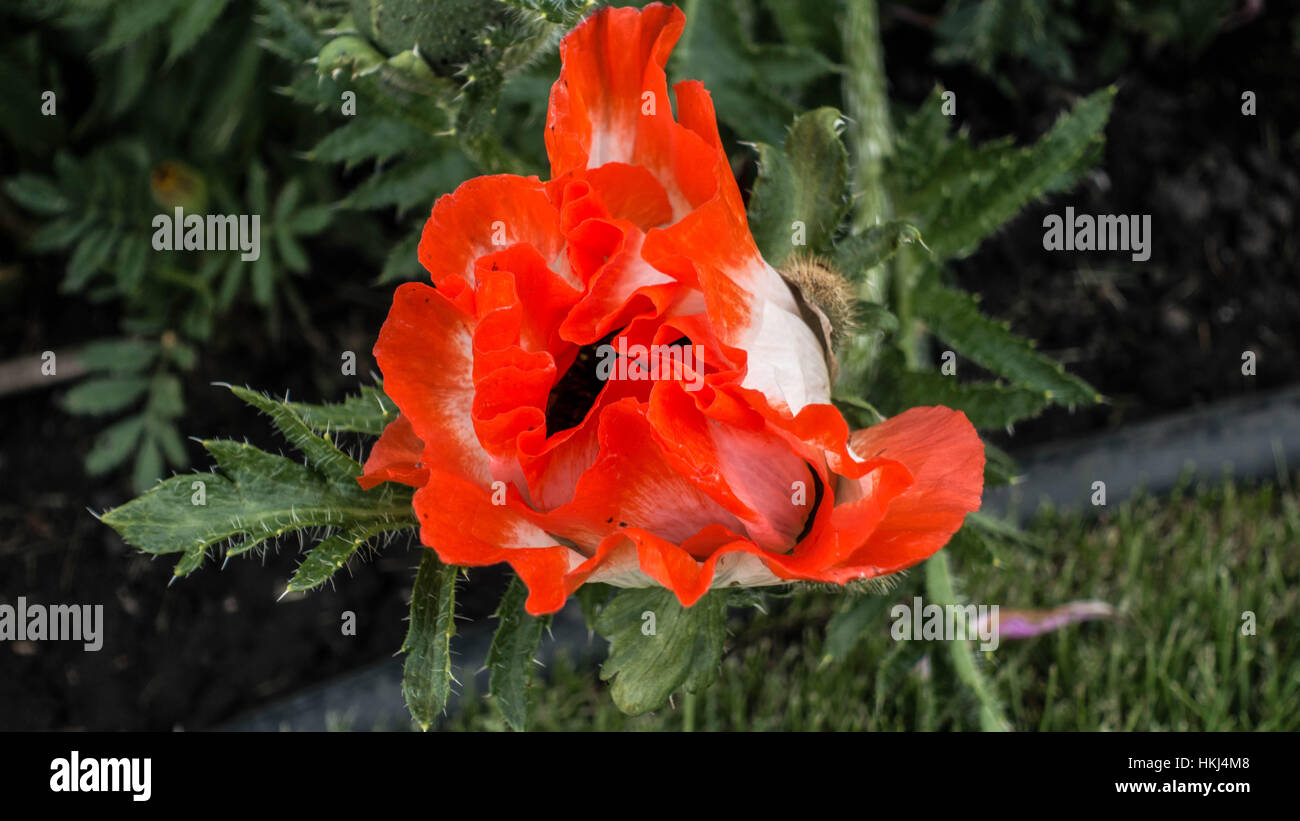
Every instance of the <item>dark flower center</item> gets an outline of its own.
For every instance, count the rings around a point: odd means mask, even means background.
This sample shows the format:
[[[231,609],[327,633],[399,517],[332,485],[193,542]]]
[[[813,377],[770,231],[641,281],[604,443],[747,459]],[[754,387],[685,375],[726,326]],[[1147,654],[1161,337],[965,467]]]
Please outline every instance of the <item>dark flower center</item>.
[[[597,352],[600,346],[609,344],[618,332],[614,331],[597,342],[581,347],[572,364],[551,390],[546,407],[546,428],[548,436],[580,425],[594,405],[599,394],[605,383],[598,375],[597,365],[598,359]]]

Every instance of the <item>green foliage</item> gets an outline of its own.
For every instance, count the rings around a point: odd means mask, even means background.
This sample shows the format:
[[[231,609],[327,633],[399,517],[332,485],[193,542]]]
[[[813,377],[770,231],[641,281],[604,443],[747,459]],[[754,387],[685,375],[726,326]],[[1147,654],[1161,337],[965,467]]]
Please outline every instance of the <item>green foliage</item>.
[[[1096,391],[1080,379],[1065,372],[1061,365],[1036,351],[1032,342],[1011,334],[1007,323],[990,320],[977,310],[978,297],[927,281],[917,290],[916,312],[930,327],[934,334],[949,344],[958,353],[969,358],[983,367],[1009,379],[1017,386],[1040,393],[1048,401],[1072,407],[1078,404],[1092,404],[1103,399]]]
[[[334,432],[351,432],[379,436],[388,423],[397,418],[397,408],[379,388],[363,386],[359,395],[347,397],[343,402],[331,404],[284,403],[314,431],[325,433]]]
[[[1049,399],[1045,392],[999,382],[959,382],[956,377],[933,371],[908,371],[897,351],[886,352],[872,395],[876,406],[888,417],[912,407],[938,404],[963,411],[977,429],[988,430],[1007,429],[1017,421],[1037,415],[1047,406]]]
[[[1033,342],[1014,335],[1006,324],[981,315],[975,297],[942,284],[942,261],[969,253],[1032,200],[1070,186],[1099,158],[1102,132],[1109,115],[1115,89],[1103,89],[1082,100],[1038,142],[1020,148],[1004,138],[973,146],[965,135],[950,136],[940,88],[907,120],[893,142],[894,152],[880,183],[887,191],[875,199],[891,202],[898,219],[870,227],[839,242],[835,253],[838,265],[871,298],[884,299],[884,304],[868,301],[867,321],[843,352],[838,401],[858,396],[889,416],[916,405],[940,404],[962,410],[979,429],[1008,429],[1017,421],[1037,415],[1050,404],[1073,406],[1101,401],[1098,392],[1034,349]],[[926,367],[927,349],[919,330],[932,334],[945,346],[1007,381],[968,381]],[[888,293],[868,289],[868,283],[886,269],[893,284]],[[897,254],[904,245],[921,246],[930,256],[922,262],[915,248]]]
[[[985,486],[1012,484],[1016,483],[1018,474],[1016,465],[1011,456],[1001,449],[985,442],[985,454],[986,458],[985,471]]]
[[[698,79],[709,89],[720,119],[744,139],[760,141],[773,145],[783,139],[786,125],[800,110],[798,102],[804,88],[834,71],[834,67],[819,50],[800,44],[756,42],[749,6],[736,0],[688,0],[680,4],[687,17],[686,28],[670,60],[669,73],[677,77]]]
[[[177,420],[184,414],[184,404],[179,380],[173,371],[192,366],[193,350],[171,335],[158,342],[136,338],[107,339],[88,344],[79,355],[90,376],[61,396],[60,403],[65,411],[79,415],[108,416],[135,408],[130,413],[102,431],[85,458],[85,468],[91,476],[102,475],[122,465],[134,454],[133,478],[137,490],[142,492],[156,480],[166,464],[180,468],[188,464],[188,456],[176,427]]]
[[[225,543],[227,557],[240,555],[290,532],[336,531],[302,565],[289,589],[304,589],[323,583],[360,545],[376,535],[414,527],[410,491],[386,485],[373,491],[362,491],[355,481],[361,467],[324,437],[316,435],[292,407],[246,389],[231,388],[238,397],[268,414],[276,427],[306,458],[306,464],[260,450],[251,444],[209,439],[201,444],[215,459],[219,472],[175,476],[161,482],[140,497],[105,513],[101,518],[131,544],[151,554],[182,553],[175,575],[186,575],[200,566],[209,548]]]
[[[1014,70],[1021,61],[1061,83],[1073,81],[1077,70],[1075,50],[1088,37],[1098,55],[1092,68],[1104,79],[1116,78],[1129,57],[1131,39],[1142,40],[1146,52],[1175,51],[1174,57],[1189,58],[1199,55],[1218,32],[1235,5],[1229,0],[1094,0],[1088,3],[1066,0],[958,0],[949,4],[934,30],[939,43],[934,56],[944,63],[966,63],[995,80],[1005,93],[1015,94]],[[1086,9],[1089,16],[1084,23],[1079,18]]]
[[[1114,87],[1092,93],[1059,119],[1050,132],[1030,146],[1014,147],[1009,139],[995,140],[974,147],[964,133],[952,138],[946,135],[950,118],[942,114],[941,88],[936,90],[922,108],[908,119],[900,134],[897,162],[890,167],[886,183],[892,192],[897,216],[914,224],[922,233],[935,257],[941,260],[968,255],[987,237],[1029,203],[1048,194],[1068,188],[1099,159],[1103,133],[1115,94]]]
[[[610,682],[610,695],[621,710],[631,715],[640,715],[660,707],[679,689],[689,693],[700,693],[715,680],[725,638],[726,598],[720,591],[709,593],[691,608],[682,608],[671,591],[655,587],[620,591],[601,610],[596,621],[596,631],[610,641],[609,655],[601,668],[601,679]]]
[[[839,137],[843,121],[838,110],[826,107],[798,116],[791,124],[782,150],[763,143],[756,144],[759,160],[759,176],[749,203],[748,214],[751,231],[765,259],[774,266],[779,265],[801,245],[814,254],[828,251],[831,239],[848,211],[849,156]]]
[[[87,471],[97,476],[122,466],[134,454],[134,481],[140,491],[155,481],[167,465],[183,467],[189,460],[174,423],[185,407],[179,377],[194,367],[202,344],[222,339],[224,319],[243,309],[246,300],[259,310],[269,337],[279,333],[282,300],[296,306],[302,302],[289,275],[308,273],[311,259],[305,241],[325,230],[332,215],[327,176],[271,147],[277,140],[316,130],[312,122],[272,105],[277,66],[263,59],[251,0],[143,0],[137,3],[103,3],[96,0],[54,0],[48,3],[20,2],[0,13],[5,29],[29,30],[31,34],[0,43],[0,65],[13,64],[15,77],[56,93],[57,116],[41,117],[29,132],[4,135],[26,153],[35,137],[45,142],[39,155],[3,182],[3,192],[32,217],[33,227],[23,243],[25,256],[57,255],[65,261],[60,291],[117,314],[123,335],[162,354],[149,365],[127,368],[88,362],[91,378],[65,395],[61,405],[72,414],[108,415],[142,405],[142,409],[106,428],[87,458]],[[189,213],[256,214],[260,219],[260,256],[254,261],[240,260],[240,250],[154,251],[154,217],[178,207]],[[24,119],[38,110],[39,92],[23,103]],[[87,100],[71,82],[85,76]]]
[[[879,626],[893,603],[892,597],[881,595],[843,596],[838,607],[826,624],[825,637],[821,662],[822,667],[845,658],[864,637],[868,629]]]
[[[529,692],[532,686],[535,664],[533,657],[536,652],[544,630],[549,625],[550,617],[537,618],[529,615],[524,608],[528,589],[516,576],[511,582],[495,613],[498,625],[486,659],[486,665],[490,673],[489,693],[495,701],[508,725],[516,731],[527,730]]]
[[[265,46],[299,70],[281,92],[318,111],[341,115],[341,123],[306,152],[307,159],[353,171],[349,192],[337,200],[338,209],[386,217],[395,208],[397,229],[378,261],[377,285],[418,278],[422,272],[414,251],[432,201],[477,173],[541,173],[541,125],[522,129],[514,119],[519,111],[500,111],[513,83],[530,89],[529,106],[543,106],[555,67],[536,67],[537,57],[551,51],[563,29],[577,21],[591,3],[557,0],[501,2],[454,0],[355,1],[318,7],[266,0]],[[350,110],[344,94],[356,97]],[[523,116],[537,116],[530,107]]]
[[[455,633],[455,589],[459,568],[442,564],[432,550],[424,550],[412,593],[408,632],[401,649],[408,656],[404,665],[402,686],[408,709],[420,728],[427,731],[443,711],[449,698],[452,680],[450,642]]]
[[[868,272],[890,261],[896,253],[906,246],[913,244],[923,244],[920,233],[915,226],[903,221],[896,220],[875,225],[859,233],[846,237],[836,245],[834,250],[836,263],[840,272],[851,282],[861,282]]]
[[[994,75],[997,62],[1004,58],[1025,60],[1042,72],[1067,81],[1074,77],[1074,64],[1069,48],[1083,36],[1079,24],[1068,15],[1075,7],[1075,0],[989,0],[985,2],[967,2],[963,0],[952,5],[936,27],[935,33],[941,43],[934,53],[940,62],[969,62],[983,74]]]
[[[975,656],[970,642],[965,640],[949,640],[942,646],[947,652],[958,678],[971,692],[978,702],[979,727],[983,731],[1005,731],[1009,729],[1002,706]],[[960,598],[954,587],[948,553],[940,552],[929,558],[924,565],[927,592],[931,602],[941,607],[962,606],[966,603]]]

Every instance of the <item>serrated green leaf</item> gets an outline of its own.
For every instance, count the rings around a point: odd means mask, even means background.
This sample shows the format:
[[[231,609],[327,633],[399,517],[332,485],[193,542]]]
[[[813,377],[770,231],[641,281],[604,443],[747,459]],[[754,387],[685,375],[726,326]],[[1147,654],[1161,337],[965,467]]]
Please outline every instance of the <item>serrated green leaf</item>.
[[[290,216],[295,212],[302,193],[302,185],[300,180],[296,177],[289,180],[277,196],[272,212],[271,219],[273,225],[278,226],[288,223]]]
[[[945,136],[948,118],[939,113],[941,102],[936,92],[903,129],[899,160],[889,170],[889,182],[897,215],[918,225],[937,260],[959,257],[973,252],[980,242],[1036,198],[1067,188],[1097,160],[1116,89],[1112,87],[1093,92],[1060,118],[1047,135],[1028,147],[1013,147],[1008,140],[995,140],[976,147],[963,135],[951,140]]]
[[[874,405],[859,397],[847,394],[835,393],[832,400],[840,409],[850,423],[851,429],[855,429],[869,427],[884,421],[886,417]]]
[[[193,346],[177,339],[162,347],[164,356],[182,370],[188,371],[193,368],[197,360],[197,352]]]
[[[450,652],[450,641],[455,632],[455,586],[459,570],[456,566],[441,564],[433,550],[424,549],[412,594],[408,631],[401,650],[408,655],[404,665],[402,688],[409,712],[421,729],[427,731],[444,709],[449,696],[452,679]]]
[[[963,411],[976,429],[987,430],[1005,429],[1020,420],[1036,416],[1050,403],[1045,392],[993,382],[960,382],[956,376],[944,375],[935,371],[910,371],[901,366],[901,360],[892,353],[885,358],[892,360],[888,367],[883,367],[871,394],[874,404],[891,417],[911,407],[940,405]]]
[[[87,369],[91,371],[106,371],[114,373],[134,373],[144,370],[155,360],[159,348],[156,342],[150,340],[125,338],[98,340],[87,344],[79,353],[80,358]]]
[[[985,465],[984,476],[985,486],[1003,485],[1014,483],[1018,474],[1018,470],[1015,460],[1007,453],[1001,449],[985,441]]]
[[[870,628],[881,626],[892,602],[891,597],[880,595],[864,595],[860,596],[845,596],[836,612],[827,623],[825,639],[821,664],[825,665],[845,657]]]
[[[916,227],[904,221],[889,221],[869,228],[861,233],[843,239],[835,246],[835,259],[840,272],[851,281],[861,281],[867,272],[890,260],[903,246],[915,243],[922,244],[921,235]]]
[[[760,143],[756,145],[759,157],[759,174],[748,208],[749,227],[763,255],[770,264],[778,266],[792,253],[803,248],[816,254],[829,250],[830,240],[848,210],[848,154],[839,136],[844,119],[837,109],[825,107],[795,117],[781,149]]]
[[[71,206],[71,202],[53,181],[45,177],[28,173],[21,173],[5,181],[4,191],[21,206],[31,212],[44,216],[53,216],[64,212]]]
[[[223,311],[232,305],[242,286],[245,275],[245,263],[236,256],[232,256],[221,283],[216,302],[219,309]]]
[[[164,467],[162,454],[156,442],[151,437],[145,436],[137,453],[133,469],[132,478],[133,487],[139,492],[143,492],[155,484],[162,474]]]
[[[510,728],[520,732],[526,730],[528,714],[528,692],[533,678],[534,658],[549,617],[536,618],[528,614],[525,608],[528,590],[517,576],[512,579],[495,613],[499,623],[485,661],[490,674],[489,691]]]
[[[44,224],[31,235],[29,246],[34,252],[43,253],[63,250],[70,246],[94,224],[94,214],[87,214],[78,218],[67,217],[59,218]]]
[[[940,44],[934,50],[934,58],[942,63],[970,62],[983,74],[991,75],[1006,92],[1016,88],[1010,75],[994,75],[994,68],[999,59],[1005,57],[1025,60],[1049,75],[1065,83],[1073,79],[1074,71],[1069,45],[1083,36],[1079,23],[1069,14],[1035,0],[980,0],[980,2],[951,4],[934,29]]]
[[[254,302],[259,306],[265,309],[269,309],[274,301],[275,269],[270,255],[263,250],[256,260],[251,261],[252,271],[252,285]]]
[[[446,152],[433,159],[423,158],[404,160],[370,177],[355,188],[341,203],[345,207],[363,210],[395,206],[400,211],[419,205],[431,205],[438,195],[453,190],[460,181],[471,175],[472,170],[462,155],[456,152]]]
[[[93,476],[103,475],[122,464],[134,449],[144,428],[145,419],[143,415],[137,414],[122,420],[103,430],[96,438],[94,445],[85,458],[85,466],[87,473]]]
[[[161,449],[167,463],[175,467],[182,467],[188,464],[189,460],[182,440],[174,424],[168,421],[163,421],[154,416],[149,422],[148,430]]]
[[[426,132],[394,117],[378,114],[367,117],[355,117],[323,138],[307,155],[312,160],[329,163],[342,162],[348,170],[364,161],[371,160],[382,163],[400,154],[431,146],[431,138]]]
[[[62,397],[60,404],[67,412],[75,414],[102,415],[120,411],[135,402],[144,395],[150,384],[150,379],[144,376],[128,375],[116,375],[86,379]]]
[[[784,127],[797,112],[799,92],[803,86],[832,72],[835,67],[816,49],[784,44],[757,43],[737,0],[690,0],[684,4],[686,27],[670,61],[669,75],[698,79],[708,88],[721,120],[744,138],[774,144],[783,139]]]
[[[380,275],[374,284],[381,285],[396,281],[406,281],[418,279],[421,275],[422,268],[418,260],[418,246],[422,232],[421,228],[409,234],[392,248],[387,257]]]
[[[347,562],[362,546],[373,538],[385,533],[408,528],[410,523],[400,522],[377,522],[366,525],[355,525],[332,535],[315,546],[299,565],[287,587],[287,591],[294,592],[312,589],[324,583],[339,569],[343,568]]]
[[[202,444],[216,460],[220,472],[201,473],[170,477],[135,499],[104,514],[103,520],[129,543],[146,552],[157,554],[184,553],[205,549],[229,539],[266,541],[290,532],[313,528],[379,524],[414,526],[409,492],[389,485],[371,492],[362,491],[356,484],[338,485],[311,467],[279,455],[269,454],[249,444],[211,439]],[[202,482],[203,504],[196,503],[196,482]],[[157,472],[161,471],[161,455],[157,455]]]
[[[315,432],[353,432],[379,436],[386,426],[398,417],[396,405],[379,388],[363,386],[359,395],[349,396],[342,403],[324,404],[312,404],[291,402],[286,404]]]
[[[1039,551],[1045,549],[1042,541],[1032,533],[1022,529],[1014,523],[979,511],[967,514],[964,527],[979,533],[981,537],[996,543],[1008,544]]]
[[[318,233],[326,228],[332,219],[334,211],[332,206],[327,204],[319,204],[298,210],[289,221],[287,227],[295,235],[311,236]]]
[[[205,152],[220,156],[230,151],[241,127],[251,118],[259,115],[254,109],[264,74],[258,70],[264,54],[258,37],[248,36],[237,42],[222,61],[221,81],[210,86],[210,96],[205,96],[203,106],[194,110],[197,121],[190,132]],[[259,198],[254,191],[250,193],[250,214],[267,214],[266,198]],[[254,169],[260,167],[259,161],[254,161]]]
[[[134,294],[142,283],[147,269],[149,255],[152,249],[149,240],[142,234],[124,234],[118,247],[114,267],[119,289],[123,294]]]
[[[160,373],[153,379],[150,389],[150,398],[148,409],[151,415],[161,419],[171,419],[179,417],[184,413],[184,402],[182,386],[178,378],[172,374]]]
[[[111,228],[100,228],[86,235],[78,244],[69,261],[66,275],[59,289],[66,293],[81,290],[90,279],[101,270],[112,254],[118,235]]]
[[[135,42],[166,21],[184,0],[153,0],[149,2],[141,2],[118,4],[113,6],[112,18],[107,30],[97,48],[97,52],[106,53],[118,50]]]
[[[592,7],[594,0],[502,0],[503,4],[538,15],[546,20],[566,27],[575,24],[582,16],[586,10]]]
[[[264,214],[269,211],[268,184],[268,176],[264,165],[255,159],[250,166],[247,183],[249,204],[252,208],[253,213]]]
[[[212,25],[220,16],[229,0],[189,0],[188,4],[174,20],[170,32],[170,45],[166,61],[169,65],[189,49]]]
[[[281,534],[273,534],[269,533],[258,536],[248,536],[243,538],[236,542],[232,542],[225,550],[225,554],[227,558],[233,558],[244,554],[254,549],[260,545],[275,538]]]
[[[601,583],[587,583],[579,587],[574,596],[577,600],[585,622],[590,630],[594,630],[597,617],[600,611],[613,595],[614,588],[609,585]]]
[[[286,268],[292,271],[302,273],[310,267],[310,262],[303,247],[293,237],[288,231],[278,231],[274,234],[277,248]]]
[[[292,406],[246,388],[231,386],[230,390],[239,398],[270,416],[275,427],[307,458],[311,465],[334,484],[344,487],[356,487],[355,479],[362,473],[361,465],[340,450],[325,438],[317,435]]]
[[[946,550],[960,557],[959,561],[968,561],[978,565],[990,565],[996,567],[1002,563],[1002,557],[997,545],[984,534],[970,525],[969,520],[956,532],[945,547]]]
[[[707,594],[691,608],[683,608],[672,592],[662,587],[622,590],[602,609],[595,630],[610,641],[609,655],[601,668],[601,679],[611,683],[611,694],[619,709],[630,715],[639,715],[661,707],[676,690],[698,693],[715,681],[725,638],[726,605],[724,596],[713,593]]]
[[[928,277],[914,293],[916,315],[926,322],[932,332],[959,354],[1008,379],[1016,386],[1044,395],[1049,402],[1062,405],[1091,404],[1102,400],[1101,395],[1083,380],[1066,372],[1060,364],[1036,351],[1030,341],[1011,333],[1006,324],[989,319],[980,313],[975,296],[945,287]]]

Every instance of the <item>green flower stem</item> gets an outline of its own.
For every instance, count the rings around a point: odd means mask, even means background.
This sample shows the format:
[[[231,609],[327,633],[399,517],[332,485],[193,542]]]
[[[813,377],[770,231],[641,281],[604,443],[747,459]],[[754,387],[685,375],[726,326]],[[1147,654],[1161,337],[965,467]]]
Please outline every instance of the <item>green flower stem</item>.
[[[946,641],[950,658],[959,680],[973,692],[979,704],[979,717],[981,730],[988,732],[1002,732],[1009,729],[1000,704],[990,684],[978,666],[970,641]],[[925,579],[927,592],[932,602],[942,606],[959,603],[954,590],[947,554],[941,550],[925,562]]]
[[[894,138],[890,121],[882,47],[880,39],[879,18],[876,0],[848,0],[844,31],[844,49],[848,65],[844,91],[848,113],[852,121],[848,133],[849,143],[855,158],[854,188],[855,208],[853,231],[858,233],[892,216],[891,204],[883,182],[884,162],[893,152]]]
[[[853,233],[858,234],[895,216],[884,178],[885,164],[894,151],[895,139],[890,118],[877,0],[848,0],[844,28],[844,50],[848,67],[845,75],[844,98],[851,122],[847,135],[854,162],[853,188],[854,194]],[[901,254],[891,263],[878,265],[863,276],[858,295],[860,299],[888,306],[900,320],[895,340],[910,365],[920,361],[917,324],[913,316],[910,290],[915,285],[915,276],[906,265],[906,254]],[[846,379],[869,380],[879,355],[878,339],[872,337],[852,339],[846,347],[844,360],[852,364],[843,371]]]

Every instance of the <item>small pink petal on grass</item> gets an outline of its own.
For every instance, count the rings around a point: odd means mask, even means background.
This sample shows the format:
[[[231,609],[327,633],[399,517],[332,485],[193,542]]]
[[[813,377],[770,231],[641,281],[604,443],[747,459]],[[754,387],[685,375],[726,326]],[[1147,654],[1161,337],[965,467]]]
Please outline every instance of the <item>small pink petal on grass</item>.
[[[1074,601],[1054,608],[1017,610],[1000,608],[996,615],[990,614],[989,618],[996,620],[999,637],[1003,639],[1017,639],[1033,637],[1050,632],[1071,624],[1093,620],[1114,618],[1114,608],[1108,603],[1096,600]]]

